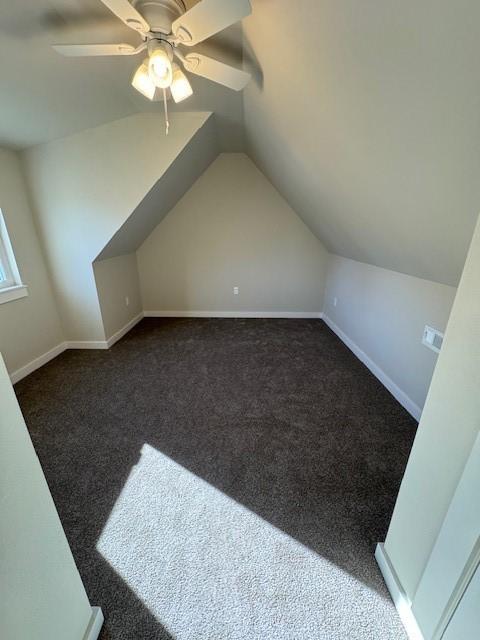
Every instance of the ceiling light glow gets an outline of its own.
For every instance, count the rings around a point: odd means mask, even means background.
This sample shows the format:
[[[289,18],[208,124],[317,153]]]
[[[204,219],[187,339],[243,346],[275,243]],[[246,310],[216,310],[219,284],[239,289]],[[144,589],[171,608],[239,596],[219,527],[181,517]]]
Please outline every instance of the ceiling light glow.
[[[156,88],[155,84],[150,76],[148,66],[148,59],[145,59],[143,63],[139,66],[134,75],[132,79],[132,86],[138,91],[150,100],[153,100],[155,94]]]
[[[169,54],[166,49],[167,45],[159,44],[151,53],[148,64],[148,69],[151,79],[155,85],[160,88],[167,88],[171,85],[173,73],[172,65]]]
[[[177,64],[173,64],[173,76],[172,83],[170,87],[173,99],[174,99],[175,103],[179,103],[192,95],[193,91],[191,86],[186,76]]]

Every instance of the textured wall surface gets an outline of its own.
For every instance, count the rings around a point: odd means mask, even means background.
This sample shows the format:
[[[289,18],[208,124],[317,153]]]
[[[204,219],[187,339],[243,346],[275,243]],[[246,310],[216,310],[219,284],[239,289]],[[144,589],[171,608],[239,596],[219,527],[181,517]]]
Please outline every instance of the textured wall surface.
[[[419,408],[423,408],[437,358],[436,354],[421,343],[424,327],[427,324],[444,332],[456,292],[455,288],[335,256],[330,256],[324,312],[358,347],[382,369]]]
[[[249,159],[244,154],[222,154],[217,159],[146,240],[137,253],[144,310],[264,311],[277,312],[321,312],[326,274],[327,253],[320,243]],[[239,295],[233,295],[233,286],[239,286]]]
[[[0,150],[0,204],[22,280],[28,288],[29,296],[0,305],[0,350],[10,373],[24,366],[28,363],[56,346],[63,341],[63,334],[50,282],[35,228],[26,193],[26,186],[22,176],[20,162],[15,152]]]
[[[0,535],[2,550],[0,561],[1,580],[0,587],[0,636],[5,640],[51,640],[58,637],[67,640],[82,640],[91,616],[91,609],[38,459],[31,441],[6,370],[0,356],[0,502],[1,506]]]
[[[195,133],[208,118],[208,114],[193,113],[172,115],[170,136],[165,136],[162,120],[159,114],[139,114],[79,133],[73,136],[35,147],[24,152],[23,157],[32,197],[33,209],[46,251],[61,316],[68,340],[103,340],[105,335],[92,266],[92,262],[167,169]]]
[[[440,354],[410,458],[402,484],[386,541],[385,547],[400,580],[409,598],[413,599],[417,587],[480,427],[480,366],[480,223],[473,238],[448,325],[442,350]]]

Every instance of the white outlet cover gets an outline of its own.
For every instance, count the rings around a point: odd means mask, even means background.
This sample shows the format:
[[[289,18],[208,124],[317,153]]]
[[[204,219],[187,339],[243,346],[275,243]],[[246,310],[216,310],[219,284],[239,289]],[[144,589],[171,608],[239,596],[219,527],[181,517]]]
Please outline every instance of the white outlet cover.
[[[239,288],[240,287],[237,286],[233,287],[233,291],[234,295],[238,295],[239,293]]]
[[[434,328],[426,325],[423,332],[422,340],[422,344],[437,353],[439,353],[443,342],[444,334]]]

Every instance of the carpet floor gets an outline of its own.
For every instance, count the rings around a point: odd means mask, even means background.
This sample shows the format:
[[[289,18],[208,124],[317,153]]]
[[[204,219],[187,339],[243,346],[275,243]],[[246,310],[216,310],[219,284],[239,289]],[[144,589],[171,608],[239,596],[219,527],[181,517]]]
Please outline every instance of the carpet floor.
[[[189,319],[145,319],[109,351],[67,351],[14,387],[92,605],[101,605],[106,619],[101,640],[405,640],[405,635],[373,558],[375,543],[384,539],[417,424],[321,320]]]

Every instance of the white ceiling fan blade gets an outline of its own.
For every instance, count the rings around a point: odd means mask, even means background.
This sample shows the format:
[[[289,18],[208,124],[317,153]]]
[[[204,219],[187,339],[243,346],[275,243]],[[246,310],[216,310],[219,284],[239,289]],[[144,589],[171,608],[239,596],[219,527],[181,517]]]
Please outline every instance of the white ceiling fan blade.
[[[150,28],[148,24],[141,14],[136,10],[128,0],[101,0],[105,6],[106,6],[129,27],[141,33],[146,33],[150,31]]]
[[[192,46],[206,39],[233,24],[241,20],[252,12],[249,0],[201,0],[198,4],[174,21],[172,25],[172,33],[178,39],[180,43],[188,46]]]
[[[245,88],[251,78],[250,74],[203,55],[195,53],[190,53],[183,60],[185,68],[189,71],[195,74],[203,77],[237,91],[240,91]]]
[[[111,56],[134,55],[139,51],[129,44],[93,44],[91,45],[53,45],[53,49],[64,56],[73,57],[102,56]]]

